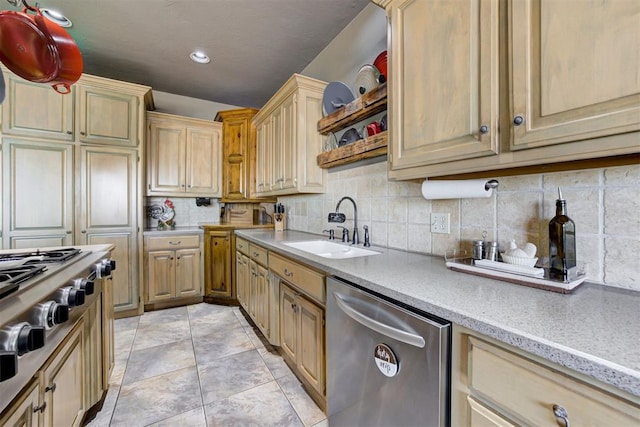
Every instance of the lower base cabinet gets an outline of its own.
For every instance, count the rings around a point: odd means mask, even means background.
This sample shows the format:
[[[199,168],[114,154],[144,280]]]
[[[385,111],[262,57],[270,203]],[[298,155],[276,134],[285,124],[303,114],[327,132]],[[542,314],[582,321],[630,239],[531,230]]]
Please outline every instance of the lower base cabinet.
[[[146,291],[145,306],[177,300],[183,300],[190,297],[201,298],[202,292],[200,239],[198,235],[176,235],[167,236],[146,236],[144,240],[146,267]]]
[[[204,285],[204,293],[205,301],[210,302],[223,302],[232,303],[236,297],[232,283],[232,249],[234,246],[233,241],[235,237],[232,230],[211,230],[205,229],[204,238],[204,254],[205,258]]]
[[[40,401],[40,388],[39,381],[35,380],[28,386],[10,411],[0,421],[0,426],[13,427],[34,427],[38,426],[39,415],[42,409],[39,403]]]
[[[640,403],[635,397],[614,395],[611,391],[589,383],[559,366],[553,366],[521,351],[496,342],[487,337],[481,337],[461,327],[454,327],[453,345],[452,400],[452,426],[516,426],[523,425],[554,426],[558,425],[597,426],[640,426]],[[558,414],[565,411],[566,422]]]

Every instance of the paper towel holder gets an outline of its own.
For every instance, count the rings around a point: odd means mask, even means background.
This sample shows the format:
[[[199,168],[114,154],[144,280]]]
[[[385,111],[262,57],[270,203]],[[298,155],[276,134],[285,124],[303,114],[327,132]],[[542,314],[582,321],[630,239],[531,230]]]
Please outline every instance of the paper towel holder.
[[[490,179],[492,180],[488,180],[485,184],[485,190],[496,189],[499,185],[499,181],[495,179]]]

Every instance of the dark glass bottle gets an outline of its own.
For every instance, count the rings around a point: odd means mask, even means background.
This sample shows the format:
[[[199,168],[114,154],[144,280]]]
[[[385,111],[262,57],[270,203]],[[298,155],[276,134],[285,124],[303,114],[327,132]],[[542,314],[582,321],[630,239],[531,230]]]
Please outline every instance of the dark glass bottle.
[[[558,188],[558,198],[556,201],[556,215],[549,223],[549,249],[550,271],[551,277],[565,280],[570,277],[572,268],[576,267],[575,223],[567,215],[566,202],[563,198],[560,188]]]

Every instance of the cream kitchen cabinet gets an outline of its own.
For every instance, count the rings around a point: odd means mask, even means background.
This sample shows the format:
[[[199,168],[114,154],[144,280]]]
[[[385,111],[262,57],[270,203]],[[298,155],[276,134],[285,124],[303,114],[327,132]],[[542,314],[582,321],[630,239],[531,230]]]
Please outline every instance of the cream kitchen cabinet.
[[[246,310],[245,311],[249,312],[249,286],[250,281],[249,258],[238,250],[236,252],[236,265],[235,274],[237,298],[239,305]]]
[[[324,305],[326,300],[325,281],[324,275],[309,268],[276,254],[271,253],[269,259],[270,270],[280,278],[279,294],[280,338],[281,352],[288,363],[308,387],[314,400],[322,407],[326,406],[325,399],[325,370]]]
[[[198,235],[187,235],[171,234],[171,236],[146,236],[144,240],[146,265],[146,293],[145,304],[151,304],[190,297],[202,298],[202,285],[200,239]]]
[[[455,325],[453,334],[452,387],[452,425],[464,426],[569,425],[605,425],[628,426],[640,425],[640,404],[629,396],[614,395],[610,387],[606,390],[581,378],[565,369],[542,360]],[[567,424],[553,413],[561,408],[567,413]]]
[[[322,96],[327,83],[300,75],[294,74],[263,107],[253,119],[257,134],[256,165],[256,192],[258,196],[273,196],[302,193],[322,193],[326,191],[326,171],[318,166],[316,158],[324,149],[324,139],[316,130],[318,120],[322,117]]]
[[[69,144],[54,143],[5,137],[2,144],[4,161],[3,168],[3,248],[10,249],[72,245],[74,240],[73,232],[74,228],[73,146]]]
[[[138,188],[134,187],[132,183],[140,183],[138,153],[136,149],[121,147],[108,147],[95,145],[84,145],[78,148],[76,162],[78,166],[77,179],[78,213],[76,217],[75,244],[114,244],[115,248],[111,257],[116,261],[117,267],[113,274],[114,292],[114,304],[116,312],[137,312],[140,298],[140,259],[142,255],[138,226],[139,222]]]
[[[390,28],[389,47],[390,179],[412,179],[473,173],[491,177],[501,170],[508,174],[527,173],[537,170],[558,170],[602,164],[634,162],[633,154],[637,154],[640,125],[640,84],[630,64],[640,63],[640,37],[636,29],[640,24],[640,15],[634,2],[561,2],[550,0],[532,1],[433,1],[372,0],[386,9]]]
[[[152,112],[147,114],[147,196],[156,195],[186,197],[222,197],[222,123]]]
[[[3,68],[2,69],[6,83],[6,95],[9,102],[5,102],[2,114],[2,131],[3,135],[21,136],[37,138],[42,138],[70,142],[74,141],[74,115],[75,85],[70,94],[62,95],[53,90],[50,86],[26,81]]]
[[[15,403],[0,420],[0,425],[8,427],[38,427],[39,415],[41,413],[39,381],[35,380],[25,388],[20,397],[17,398]]]

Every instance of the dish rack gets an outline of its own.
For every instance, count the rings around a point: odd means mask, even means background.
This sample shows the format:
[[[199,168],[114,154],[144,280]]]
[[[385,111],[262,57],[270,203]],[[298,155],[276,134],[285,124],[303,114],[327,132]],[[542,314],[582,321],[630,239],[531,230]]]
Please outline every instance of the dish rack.
[[[582,271],[576,271],[566,280],[556,279],[550,276],[549,267],[526,267],[509,264],[501,262],[486,260],[474,260],[464,251],[460,252],[456,251],[448,251],[445,255],[445,265],[451,270],[499,280],[530,287],[566,294],[570,293],[582,284],[586,279],[586,274]]]

